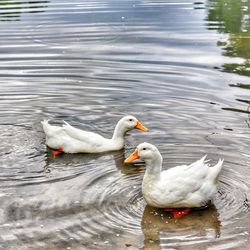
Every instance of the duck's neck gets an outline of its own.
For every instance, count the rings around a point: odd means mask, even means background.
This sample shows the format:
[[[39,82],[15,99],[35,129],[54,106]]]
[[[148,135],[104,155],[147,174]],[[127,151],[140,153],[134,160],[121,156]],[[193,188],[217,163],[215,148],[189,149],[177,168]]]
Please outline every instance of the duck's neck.
[[[161,173],[162,169],[162,157],[160,153],[158,152],[157,151],[154,159],[147,160],[145,161],[146,165],[146,170],[144,178],[156,179],[160,178]]]
[[[126,132],[127,132],[122,125],[120,121],[119,121],[116,126],[114,131],[112,139],[114,142],[118,142],[122,141],[124,144],[124,137]]]

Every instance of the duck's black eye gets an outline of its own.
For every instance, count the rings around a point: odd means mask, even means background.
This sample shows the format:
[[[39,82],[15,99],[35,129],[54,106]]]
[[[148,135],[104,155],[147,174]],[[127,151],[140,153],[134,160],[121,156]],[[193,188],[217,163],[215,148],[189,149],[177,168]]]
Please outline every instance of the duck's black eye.
[[[128,120],[132,122],[133,120],[134,119],[130,119]]]
[[[146,148],[143,148],[143,150],[146,150]]]

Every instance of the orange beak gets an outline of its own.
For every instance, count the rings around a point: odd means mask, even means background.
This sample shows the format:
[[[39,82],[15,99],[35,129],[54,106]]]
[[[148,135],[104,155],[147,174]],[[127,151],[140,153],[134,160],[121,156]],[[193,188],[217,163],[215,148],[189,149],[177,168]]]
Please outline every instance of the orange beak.
[[[129,157],[125,159],[124,163],[129,163],[139,158],[138,150],[136,148],[135,150]]]
[[[143,124],[138,121],[137,122],[137,123],[135,127],[135,128],[143,131],[146,132],[148,131],[148,127],[147,129]]]

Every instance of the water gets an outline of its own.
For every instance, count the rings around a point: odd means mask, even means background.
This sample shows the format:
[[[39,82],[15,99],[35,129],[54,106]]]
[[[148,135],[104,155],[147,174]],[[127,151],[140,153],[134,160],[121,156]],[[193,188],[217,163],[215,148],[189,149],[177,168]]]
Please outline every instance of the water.
[[[194,1],[190,0],[133,0],[61,1],[57,0],[43,1],[6,1],[0,1],[0,124],[1,134],[0,157],[0,249],[201,249],[249,249],[249,198],[250,159],[249,148],[250,142],[249,107],[250,99],[249,46],[250,24],[249,1],[223,0]],[[180,220],[174,220],[168,213],[146,206],[141,193],[141,183],[145,169],[144,164],[127,165],[122,162],[139,143],[146,141],[157,145],[164,158],[164,169],[180,164],[190,163],[207,153],[213,164],[220,158],[226,159],[220,178],[219,189],[212,207],[206,210],[194,212]],[[48,117],[57,125],[63,119],[80,128],[96,131],[110,138],[117,121],[125,114],[134,114],[151,130],[147,134],[137,131],[127,133],[125,150],[99,155],[84,154],[74,155],[60,155],[55,161],[45,145],[45,140],[40,121]]]

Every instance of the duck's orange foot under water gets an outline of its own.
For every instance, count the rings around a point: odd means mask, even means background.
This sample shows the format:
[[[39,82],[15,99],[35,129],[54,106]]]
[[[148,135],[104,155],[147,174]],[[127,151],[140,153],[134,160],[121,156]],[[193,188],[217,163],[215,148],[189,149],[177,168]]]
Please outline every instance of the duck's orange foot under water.
[[[63,153],[63,148],[61,147],[59,147],[58,150],[52,150],[53,158],[54,160],[56,157],[56,156]]]
[[[164,210],[171,213],[172,214],[174,218],[178,219],[185,215],[189,214],[191,210],[190,208],[165,208]]]

